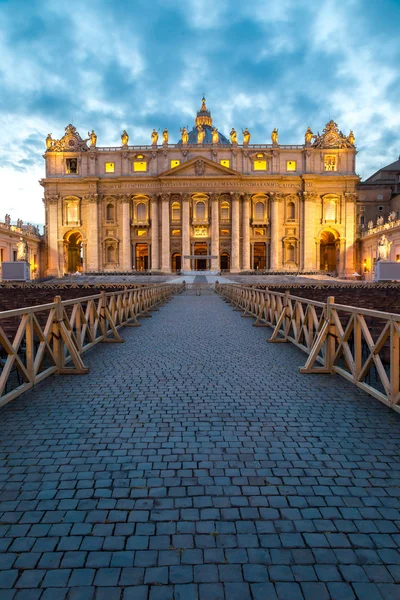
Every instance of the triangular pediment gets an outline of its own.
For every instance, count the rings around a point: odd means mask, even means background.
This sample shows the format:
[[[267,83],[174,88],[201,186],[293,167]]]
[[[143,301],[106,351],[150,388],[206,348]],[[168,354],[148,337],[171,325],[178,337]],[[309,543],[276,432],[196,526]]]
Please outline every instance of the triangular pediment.
[[[159,174],[158,177],[166,178],[177,177],[222,177],[241,177],[240,173],[232,169],[226,167],[209,159],[199,155],[182,164]]]

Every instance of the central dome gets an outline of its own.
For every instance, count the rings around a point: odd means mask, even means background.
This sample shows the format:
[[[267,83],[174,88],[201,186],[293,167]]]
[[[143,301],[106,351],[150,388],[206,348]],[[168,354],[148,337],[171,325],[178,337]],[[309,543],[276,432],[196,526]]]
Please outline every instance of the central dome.
[[[195,126],[188,134],[188,145],[198,145],[198,127],[202,127],[205,134],[204,139],[201,145],[208,144],[212,144],[212,132],[214,128],[212,122],[211,114],[206,105],[206,101],[204,97],[202,99],[202,104],[201,108],[197,113],[195,120]],[[219,136],[219,144],[230,144],[229,140],[225,137],[222,133],[218,132]],[[181,138],[177,144],[182,144],[182,140]]]

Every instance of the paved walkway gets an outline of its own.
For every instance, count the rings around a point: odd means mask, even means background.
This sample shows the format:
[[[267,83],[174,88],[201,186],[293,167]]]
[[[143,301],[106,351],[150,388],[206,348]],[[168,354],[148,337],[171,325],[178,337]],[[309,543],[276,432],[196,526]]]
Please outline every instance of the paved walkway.
[[[125,344],[98,346],[85,356],[92,370],[88,376],[55,376],[5,407],[0,414],[0,552],[0,598],[19,600],[123,600],[255,600],[396,599],[400,597],[399,509],[400,417],[336,376],[301,376],[297,371],[305,356],[292,346],[265,344],[266,329],[254,327],[215,295],[181,295],[143,322],[142,329],[124,329]]]

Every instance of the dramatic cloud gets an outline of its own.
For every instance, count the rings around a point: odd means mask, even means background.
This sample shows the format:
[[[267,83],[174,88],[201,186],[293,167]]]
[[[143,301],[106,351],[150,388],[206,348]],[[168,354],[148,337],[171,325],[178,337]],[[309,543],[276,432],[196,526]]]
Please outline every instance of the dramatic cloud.
[[[399,75],[400,45],[397,29],[400,18],[400,5],[397,0],[381,0],[378,4],[359,0],[310,2],[306,0],[253,0],[249,3],[238,0],[145,0],[83,1],[76,6],[49,0],[0,1],[0,91],[0,172],[3,182],[0,218],[8,211],[14,219],[43,223],[42,189],[38,181],[44,174],[44,140],[49,131],[58,139],[69,122],[75,124],[83,137],[92,127],[97,132],[99,145],[119,145],[122,128],[129,131],[132,143],[149,143],[152,128],[169,128],[171,143],[179,140],[179,127],[192,124],[204,92],[218,130],[227,134],[231,128],[251,128],[252,142],[269,143],[271,129],[278,126],[281,143],[302,143],[305,129],[309,126],[315,131],[321,131],[328,120],[333,118],[344,132],[354,129],[358,149],[357,172],[365,178],[383,165],[396,160],[400,147]]]

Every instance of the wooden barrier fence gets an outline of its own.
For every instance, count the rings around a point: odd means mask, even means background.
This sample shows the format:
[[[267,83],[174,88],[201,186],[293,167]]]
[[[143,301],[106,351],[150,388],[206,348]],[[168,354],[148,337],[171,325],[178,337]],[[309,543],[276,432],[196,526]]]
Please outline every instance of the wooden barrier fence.
[[[335,303],[334,297],[328,297],[326,302],[314,301],[285,293],[233,284],[215,284],[216,292],[226,299],[237,310],[243,310],[242,317],[255,317],[254,326],[267,326],[274,329],[268,342],[290,342],[309,355],[303,368],[299,368],[301,373],[336,373],[344,377],[361,389],[400,413],[400,315],[368,309],[364,309]]]
[[[16,309],[0,312],[0,407],[15,398],[51,374],[86,374],[89,370],[82,361],[82,354],[100,342],[107,343],[124,342],[117,331],[124,326],[140,326],[138,318],[151,316],[150,311],[156,310],[174,294],[179,293],[184,290],[185,284],[162,284],[98,294],[77,299],[62,301],[60,296],[56,296],[53,302],[32,307]]]

